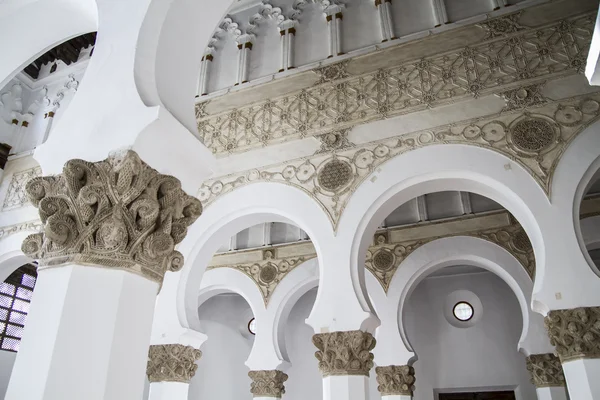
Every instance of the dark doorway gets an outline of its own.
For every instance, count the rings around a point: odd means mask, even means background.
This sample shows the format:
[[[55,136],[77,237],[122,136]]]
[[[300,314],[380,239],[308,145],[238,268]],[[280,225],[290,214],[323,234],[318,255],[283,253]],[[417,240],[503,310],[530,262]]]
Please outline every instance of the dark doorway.
[[[500,391],[498,392],[489,392],[467,393],[453,393],[439,394],[439,400],[516,400],[515,395],[513,391]]]

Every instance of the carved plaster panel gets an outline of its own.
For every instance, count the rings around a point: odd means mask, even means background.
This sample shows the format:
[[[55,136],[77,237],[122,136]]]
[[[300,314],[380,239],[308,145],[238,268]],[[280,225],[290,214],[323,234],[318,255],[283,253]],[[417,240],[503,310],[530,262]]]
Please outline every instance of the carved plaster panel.
[[[358,330],[356,331],[350,331],[325,333],[315,334],[312,339],[313,343],[318,349],[315,355],[319,362],[319,368],[323,377],[343,375],[360,375],[369,376],[369,372],[373,365],[373,354],[370,352],[375,348],[376,340],[370,333]]]
[[[34,221],[30,221],[4,227],[0,227],[0,239],[4,239],[4,238],[17,233],[22,232],[41,232],[43,228],[42,221],[36,220]]]
[[[550,343],[555,347],[562,363],[569,361],[581,359],[595,359],[600,358],[600,307],[582,307],[574,309],[554,310],[550,311],[545,318],[545,325],[550,339]]]
[[[527,365],[527,369],[530,373],[531,377],[531,381],[537,388],[561,386],[564,387],[566,383],[563,370],[560,359],[553,354],[534,354],[527,357],[526,361]]]
[[[28,181],[41,175],[42,171],[40,167],[34,167],[29,169],[13,173],[2,207],[2,211],[7,211],[23,207],[29,204],[29,200],[26,193],[25,187]]]
[[[199,200],[186,194],[181,188],[180,182],[172,176],[160,174],[143,162],[135,152],[128,151],[94,163],[74,159],[67,162],[61,175],[34,178],[27,183],[25,190],[31,202],[38,209],[41,221],[44,225],[43,233],[30,234],[23,242],[22,249],[26,255],[40,261],[40,267],[45,267],[73,263],[123,269],[161,283],[166,270],[177,271],[183,266],[183,256],[173,248],[186,237],[188,227],[201,215],[202,207]]]
[[[232,264],[232,263],[217,265],[210,265],[207,270],[226,267],[235,269],[240,271],[252,279],[259,289],[262,295],[266,306],[269,301],[271,296],[279,283],[289,272],[302,263],[316,256],[314,253],[295,257],[286,257],[276,258],[277,254],[276,249],[270,249],[262,251],[263,259],[258,261]]]
[[[351,129],[347,127],[347,129],[338,130],[316,136],[321,143],[321,148],[314,153],[319,154],[338,151],[353,147],[356,145],[348,140],[348,134]]]
[[[204,182],[198,195],[203,204],[209,205],[220,196],[248,183],[270,181],[279,182],[299,188],[316,200],[326,213],[335,229],[346,205],[353,192],[375,169],[394,157],[415,149],[430,145],[443,144],[464,144],[487,148],[502,154],[524,167],[546,192],[550,194],[552,175],[561,155],[576,135],[600,116],[600,94],[596,93],[559,102],[553,102],[521,111],[516,111],[464,121],[369,143],[359,147],[338,151],[334,154],[320,154],[283,163],[224,176]]]
[[[469,47],[453,50],[430,57],[407,61],[405,54],[395,62],[394,66],[354,76],[347,71],[347,61],[314,70],[320,77],[316,86],[208,116],[199,116],[197,120],[200,138],[216,154],[239,152],[252,148],[324,133],[333,130],[413,112],[474,97],[505,91],[520,84],[577,73],[583,70],[596,19],[590,13],[533,29],[522,29],[513,16],[483,23],[489,33],[488,39]]]

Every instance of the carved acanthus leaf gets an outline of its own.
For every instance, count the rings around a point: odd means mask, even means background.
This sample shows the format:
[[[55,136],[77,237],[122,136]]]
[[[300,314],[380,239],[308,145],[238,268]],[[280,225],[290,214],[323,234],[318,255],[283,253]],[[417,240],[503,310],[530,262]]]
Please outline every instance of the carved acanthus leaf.
[[[358,330],[359,331],[351,331],[314,334],[312,341],[318,350],[315,355],[319,362],[319,369],[324,377],[340,375],[360,375],[369,376],[369,372],[373,365],[373,360],[374,356],[371,352],[374,348],[376,344],[374,337],[369,333]]]
[[[150,382],[176,382],[189,383],[192,377],[194,376],[197,369],[196,361],[199,360],[202,354],[201,351],[191,346],[186,346],[179,344],[168,344],[166,345],[151,345],[149,351],[149,358],[147,366],[147,374]]]
[[[580,308],[560,310],[553,310],[549,312],[545,319],[545,325],[550,339],[550,343],[555,347],[562,363],[573,360],[592,358],[600,358],[600,307],[580,307]]]
[[[28,256],[39,261],[41,267],[73,263],[123,269],[140,274],[161,284],[166,270],[177,271],[183,266],[183,256],[173,248],[187,235],[187,229],[201,214],[202,206],[199,200],[186,194],[181,188],[180,182],[175,177],[160,174],[142,161],[134,151],[128,151],[96,163],[79,160],[71,160],[66,163],[61,175],[34,178],[27,183],[26,188],[29,199],[38,210],[44,228],[43,233],[31,235],[23,241],[22,250]]]

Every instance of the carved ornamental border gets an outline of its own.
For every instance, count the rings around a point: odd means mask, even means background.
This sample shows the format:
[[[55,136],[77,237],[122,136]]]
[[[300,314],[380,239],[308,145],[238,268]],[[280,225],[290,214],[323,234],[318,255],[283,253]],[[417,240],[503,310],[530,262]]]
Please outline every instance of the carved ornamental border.
[[[488,34],[480,34],[483,40],[468,47],[455,49],[434,56],[406,61],[408,55],[390,51],[389,56],[398,61],[394,66],[356,75],[349,70],[349,60],[312,70],[321,78],[311,87],[246,106],[211,114],[207,113],[207,101],[195,106],[200,140],[216,154],[229,154],[272,144],[326,133],[334,130],[414,112],[441,105],[504,91],[512,87],[582,72],[595,25],[595,13],[589,13],[533,28],[521,26],[519,12],[474,25]]]
[[[538,98],[539,92],[534,85],[506,91],[504,95],[509,106],[519,107],[514,97],[520,98],[520,104],[530,107],[445,125],[435,128],[409,133],[351,148],[344,148],[333,153],[319,154],[282,163],[223,176],[204,182],[199,190],[198,196],[204,206],[208,206],[221,196],[249,183],[260,182],[277,182],[287,184],[302,190],[315,200],[326,213],[335,229],[349,199],[362,182],[384,163],[403,153],[430,145],[445,144],[461,144],[482,147],[502,154],[525,168],[549,196],[553,174],[561,156],[574,138],[600,116],[600,94],[596,93],[572,98],[562,101],[553,101]]]

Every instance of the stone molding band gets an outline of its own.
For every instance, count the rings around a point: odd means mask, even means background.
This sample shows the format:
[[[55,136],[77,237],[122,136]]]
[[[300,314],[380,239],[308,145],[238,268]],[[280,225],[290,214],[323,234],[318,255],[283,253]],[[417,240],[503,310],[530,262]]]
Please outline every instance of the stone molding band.
[[[527,357],[526,361],[527,365],[527,369],[530,373],[531,377],[531,381],[537,388],[552,387],[565,387],[566,383],[562,365],[559,358],[553,354],[550,353],[546,354],[534,354]]]
[[[575,360],[584,359],[596,359],[600,358],[600,307],[581,307],[579,308],[550,311],[545,319],[545,325],[550,339],[550,343],[554,346],[562,363]]]
[[[285,391],[284,382],[288,380],[288,375],[281,371],[277,370],[261,370],[257,371],[249,371],[248,376],[252,379],[251,390],[253,397],[266,397],[281,398]]]
[[[174,382],[189,383],[192,377],[194,376],[197,369],[196,361],[199,360],[202,354],[201,351],[191,346],[186,346],[179,344],[168,344],[166,345],[151,345],[149,351],[149,357],[147,367],[147,374],[150,382]]]
[[[133,151],[126,151],[94,163],[75,159],[68,161],[59,175],[32,178],[26,185],[25,189],[31,203],[38,209],[44,232],[30,235],[23,241],[22,250],[28,257],[38,260],[40,267],[64,265],[71,263],[121,269],[136,273],[161,284],[166,270],[177,271],[183,267],[183,255],[174,249],[186,236],[188,227],[202,214],[202,205],[198,199],[188,195],[182,190],[180,181],[175,177],[161,174],[149,166]]]
[[[313,343],[318,349],[315,356],[319,362],[319,369],[324,377],[346,375],[356,375],[369,376],[369,372],[373,365],[373,360],[374,356],[371,352],[374,348],[376,344],[376,340],[370,333],[358,330],[354,331],[347,331],[315,334],[312,339]]]
[[[392,365],[390,366],[376,367],[378,389],[382,396],[394,396],[399,395],[408,396],[412,396],[415,389],[414,385],[415,381],[415,371],[413,367],[406,365],[398,366]]]

